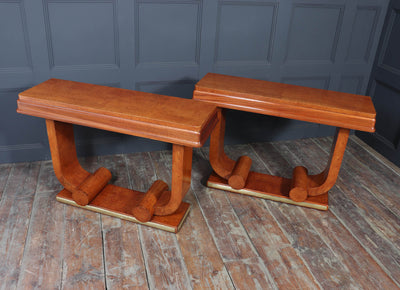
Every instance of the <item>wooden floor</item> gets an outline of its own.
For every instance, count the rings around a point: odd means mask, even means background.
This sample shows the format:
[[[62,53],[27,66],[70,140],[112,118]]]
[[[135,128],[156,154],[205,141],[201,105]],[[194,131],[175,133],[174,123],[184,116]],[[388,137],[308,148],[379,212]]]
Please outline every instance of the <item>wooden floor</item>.
[[[207,188],[203,184],[211,169],[207,160],[207,149],[194,150],[192,186],[185,199],[192,204],[192,210],[181,230],[177,235],[98,214],[56,202],[54,197],[61,189],[49,161],[0,165],[0,289],[148,289],[389,289],[400,289],[400,171],[354,136],[349,141],[339,180],[329,194],[330,210],[325,212],[287,205]],[[249,155],[253,160],[252,170],[289,177],[294,166],[305,165],[312,174],[324,169],[332,138],[320,138],[294,141],[228,146],[225,151],[234,159],[243,154]],[[114,175],[113,184],[145,191],[155,179],[160,178],[170,182],[171,151],[128,154],[82,159],[82,165],[90,171],[102,166],[109,168]]]

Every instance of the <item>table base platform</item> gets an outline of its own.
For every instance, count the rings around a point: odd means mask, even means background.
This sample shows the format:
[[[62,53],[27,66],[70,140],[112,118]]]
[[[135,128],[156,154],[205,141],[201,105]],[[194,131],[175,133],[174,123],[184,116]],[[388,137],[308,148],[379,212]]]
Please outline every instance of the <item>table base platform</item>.
[[[137,220],[132,214],[132,210],[142,199],[145,193],[124,188],[109,184],[86,206],[80,206],[73,200],[71,192],[65,189],[58,193],[56,197],[57,201],[95,212],[126,220],[147,226],[174,233],[178,232],[185,220],[189,212],[191,205],[185,202],[182,202],[177,211],[170,215],[162,216],[158,216],[154,215],[150,221],[144,223]]]
[[[222,178],[213,172],[210,176],[207,182],[207,186],[213,188],[232,192],[256,197],[276,201],[290,204],[305,207],[321,210],[328,210],[328,192],[317,196],[308,196],[305,201],[299,202],[294,201],[289,197],[289,193],[291,186],[291,179],[254,172],[250,172],[244,188],[240,189],[234,189],[229,185],[227,180]]]

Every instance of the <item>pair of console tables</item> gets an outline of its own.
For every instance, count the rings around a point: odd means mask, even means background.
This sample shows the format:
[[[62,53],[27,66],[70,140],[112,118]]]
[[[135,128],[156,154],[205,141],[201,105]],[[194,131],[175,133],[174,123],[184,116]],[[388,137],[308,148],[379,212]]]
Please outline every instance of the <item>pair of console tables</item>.
[[[374,132],[375,110],[369,97],[250,79],[209,73],[196,86],[192,100],[56,79],[51,79],[19,94],[17,112],[38,117],[45,118],[54,169],[57,177],[64,188],[57,196],[57,201],[176,233],[181,226],[191,206],[182,201],[190,186],[192,161],[192,148],[202,146],[210,135],[210,162],[214,170],[207,183],[211,187],[323,210],[328,208],[328,191],[336,181],[345,149],[350,129]],[[244,155],[236,161],[230,159],[224,152],[225,109],[234,109],[330,125],[338,127],[329,162],[325,171],[316,175],[308,175],[306,168],[301,166],[294,168],[292,179],[251,172],[251,159]],[[85,171],[78,162],[74,139],[73,124],[77,124],[161,141],[173,143],[173,157],[171,190],[163,180],[156,180],[147,192],[143,193],[109,184],[111,177],[110,171],[102,167],[93,173]]]

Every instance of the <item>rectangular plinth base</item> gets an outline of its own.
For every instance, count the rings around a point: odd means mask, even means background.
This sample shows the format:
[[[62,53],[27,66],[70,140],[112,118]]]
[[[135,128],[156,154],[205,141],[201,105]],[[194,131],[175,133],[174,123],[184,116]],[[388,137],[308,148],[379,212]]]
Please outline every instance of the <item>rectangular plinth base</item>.
[[[220,178],[214,171],[210,176],[207,182],[207,186],[209,187],[252,196],[295,205],[322,210],[328,210],[328,193],[323,194],[318,196],[310,197],[304,202],[295,202],[289,198],[289,194],[291,179],[254,172],[250,172],[246,184],[245,188],[238,190],[231,188],[226,179]]]
[[[72,193],[65,189],[58,193],[56,199],[60,202],[96,212],[104,214],[133,222],[152,227],[170,232],[177,233],[181,227],[190,209],[190,204],[188,203],[182,202],[179,208],[174,214],[166,216],[155,216],[148,222],[143,223],[138,221],[132,214],[131,211],[140,201],[143,197],[144,193],[112,185],[107,185],[95,198],[90,204],[83,206],[78,205],[72,198]]]

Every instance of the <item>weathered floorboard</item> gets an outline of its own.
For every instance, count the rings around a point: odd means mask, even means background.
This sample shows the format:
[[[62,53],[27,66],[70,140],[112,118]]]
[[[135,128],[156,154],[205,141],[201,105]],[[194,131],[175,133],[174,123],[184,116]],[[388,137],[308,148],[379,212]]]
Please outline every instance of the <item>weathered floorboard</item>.
[[[392,170],[396,174],[400,176],[400,167],[397,166],[378,152],[376,151],[365,143],[365,142],[354,135],[350,137],[352,141],[362,148],[361,150],[365,151],[365,153],[369,153],[374,160],[375,158],[378,162]]]
[[[100,216],[96,213],[71,206],[66,206],[65,217],[64,249],[63,254],[63,279],[62,284],[65,289],[105,289],[104,265],[103,258],[103,246],[101,232]]]
[[[382,178],[376,178],[376,174],[371,170],[376,164],[369,160],[369,167],[365,166],[354,157],[345,155],[347,161],[343,161],[341,178],[337,184],[337,186],[346,192],[346,196],[364,212],[366,220],[371,224],[378,228],[380,233],[390,241],[400,250],[400,239],[399,241],[400,229],[399,216],[393,212],[398,210],[396,204],[400,204],[400,196],[394,197],[399,187],[394,186],[398,181],[392,181],[387,179],[382,182]],[[386,169],[385,173],[389,175],[391,170],[386,167],[377,170],[382,170]],[[355,179],[359,182],[354,182]]]
[[[269,273],[279,289],[292,289],[299,288],[318,289],[319,287],[315,279],[300,256],[296,252],[269,210],[265,207],[264,203],[261,199],[235,194],[228,194],[232,207],[233,207],[250,238],[259,255],[268,269]],[[259,172],[266,172],[265,164],[260,160],[250,145],[238,145],[227,148],[226,152],[233,160],[237,160],[240,156],[245,154],[253,160],[251,170]]]
[[[272,289],[278,289],[271,279],[269,274],[267,270],[264,265],[264,262],[259,258],[253,258],[245,260],[232,260],[226,262],[226,266],[231,276],[236,289],[253,289],[257,290]]]
[[[357,283],[361,284],[368,282],[372,285],[377,283],[375,279],[387,281],[386,275],[380,271],[381,263],[385,265],[383,268],[387,274],[398,282],[399,274],[399,263],[400,259],[399,252],[390,240],[381,232],[384,228],[377,230],[377,225],[382,222],[375,218],[374,209],[379,210],[383,218],[387,217],[388,225],[387,229],[391,228],[390,220],[394,226],[397,221],[393,221],[393,214],[382,206],[368,191],[357,182],[354,182],[356,176],[352,176],[348,170],[346,163],[344,163],[335,187],[330,192],[330,199],[331,205],[330,210],[341,222],[346,229],[350,231],[354,238],[352,245],[355,249],[352,251],[361,251],[365,253],[360,257],[368,257],[367,251],[371,251],[372,246],[378,262],[372,263],[371,259],[363,263],[369,263],[370,268],[376,273],[372,275],[367,271],[361,269],[354,271],[353,276],[358,279]],[[286,144],[293,154],[288,158],[295,158],[295,156],[304,156],[305,152],[309,152],[308,158],[297,157],[302,163],[313,171],[321,170],[325,166],[324,162],[328,157],[328,153],[323,151],[314,143],[312,139],[292,142]],[[346,259],[345,257],[341,259],[348,265],[348,270],[357,269],[360,261],[357,262],[352,259]],[[362,247],[354,241],[362,239]],[[386,245],[380,249],[375,245]],[[340,256],[343,252],[338,250],[337,255]],[[350,241],[352,237],[350,236],[345,240]],[[326,241],[331,241],[328,237]],[[351,255],[350,252],[344,254]],[[346,215],[347,219],[343,220]]]
[[[7,184],[4,190],[2,198],[0,202],[0,254],[1,260],[0,267],[1,289],[16,289],[21,268],[21,263],[23,256],[28,228],[31,215],[34,197],[40,166],[38,161],[33,163],[20,163],[13,165]]]
[[[376,199],[394,213],[400,218],[400,209],[398,206],[400,202],[399,187],[400,189],[400,175],[374,157],[355,142],[352,140],[357,137],[351,137],[349,141],[345,154],[342,168],[346,168],[350,176],[354,176],[368,191],[368,195]],[[325,150],[328,142],[331,141],[327,138],[321,138],[314,141]]]
[[[193,289],[234,289],[230,277],[220,256],[211,234],[207,228],[207,224],[203,216],[193,193],[189,191],[185,198],[191,205],[191,210],[184,225],[181,230],[177,235],[178,242],[190,277]],[[201,194],[205,187],[200,183],[205,174],[195,167],[192,169],[192,191]],[[198,150],[194,151],[195,158],[200,158]]]
[[[330,210],[323,212],[208,188],[203,185],[211,171],[206,148],[194,150],[191,188],[184,199],[192,204],[192,209],[180,232],[176,235],[59,203],[55,201],[55,194],[62,188],[56,178],[50,161],[0,165],[0,289],[148,289],[369,289],[400,289],[400,219],[399,202],[400,170],[352,135],[349,141],[339,178],[329,195]],[[252,170],[291,178],[294,165],[305,165],[311,174],[320,172],[326,166],[332,138],[318,138],[293,141],[230,146],[224,149],[233,160],[242,155],[248,155],[253,159]],[[111,183],[145,192],[156,179],[162,179],[171,185],[172,151],[161,152],[125,154],[80,159],[83,167],[92,172],[101,166],[109,168],[113,175]]]
[[[290,205],[266,202],[267,206],[282,228],[291,243],[293,248],[297,251],[307,264],[310,270],[322,288],[356,288],[357,283],[350,274],[348,269],[341,262],[337,257],[336,253],[328,246],[324,240],[316,231],[301,208]],[[276,142],[273,145],[278,153],[273,156],[275,163],[269,166],[274,173],[285,164],[285,167],[292,169],[297,165],[291,158],[289,148],[285,147],[286,142]],[[254,145],[256,152],[263,156],[263,147]],[[282,162],[275,162],[280,158]],[[322,216],[326,212],[319,212]],[[268,160],[266,160],[267,168],[268,166]]]
[[[22,267],[18,283],[17,289],[59,289],[62,284],[62,262],[64,234],[64,223],[65,219],[64,212],[64,205],[55,201],[55,196],[58,192],[51,192],[48,191],[36,194],[25,249],[22,261]]]
[[[234,195],[217,189],[207,188],[200,192],[195,192],[198,201],[206,220],[216,245],[225,264],[234,285],[240,289],[252,289],[260,284],[265,288],[271,289],[275,289],[276,285],[270,275],[265,263],[259,258],[259,254],[253,244],[249,236],[231,204],[229,196]],[[194,161],[194,166],[204,172],[209,172],[209,163],[204,161],[208,160],[208,153],[206,149],[201,149],[202,156],[195,156]],[[255,289],[263,289],[261,288],[254,288]]]
[[[145,266],[142,253],[138,227],[136,223],[121,220],[110,216],[102,215],[101,217],[102,225],[104,254],[106,278],[106,285],[108,289],[146,289],[148,286]],[[110,170],[113,176],[111,182],[115,185],[127,188],[131,187],[128,170],[128,165],[125,156],[121,155],[115,155],[113,156],[103,156],[98,158],[99,164],[100,165]]]
[[[179,252],[179,249],[175,235],[144,226],[139,226],[139,233],[144,260],[146,267],[149,287],[153,289],[159,289],[190,288],[190,282],[187,275],[187,270]],[[163,160],[160,165],[154,158],[152,154],[144,153],[139,154],[131,154],[127,155],[127,160],[132,188],[145,192],[156,179],[163,179],[170,184],[170,180],[164,178],[163,167]],[[157,152],[153,154],[158,154],[157,158],[162,158],[162,152]]]
[[[64,240],[63,263],[63,279],[62,284],[65,289],[78,289],[82,288],[91,289],[105,289],[105,273],[103,256],[103,244],[101,218],[100,214],[82,209],[72,206],[65,205],[65,225]],[[92,172],[99,167],[97,157],[91,157],[87,158],[81,158],[80,162],[84,168],[86,168]]]
[[[47,192],[51,192],[60,191],[64,188],[62,186],[55,175],[52,162],[49,160],[50,161],[45,161],[41,162],[41,167],[38,181],[37,190],[38,193]]]
[[[325,241],[332,250],[333,248],[335,253],[344,265],[346,265],[354,279],[361,288],[368,289],[395,289],[396,285],[392,279],[385,273],[379,265],[368,253],[357,240],[357,239],[352,236],[338,219],[332,214],[327,214],[323,217],[315,211],[305,209],[307,217],[320,236],[324,237]]]
[[[4,187],[5,187],[12,167],[12,164],[0,164],[0,201],[2,198]]]
[[[252,244],[248,236],[230,203],[226,192],[219,190],[210,188],[206,188],[201,194],[195,194],[203,213],[207,221],[208,226],[212,234],[220,254],[225,262],[231,260],[249,259],[257,257],[257,253]],[[200,158],[194,158],[193,161],[194,165],[202,170],[207,171],[201,168],[209,166],[207,162],[203,161],[208,159],[208,154],[202,150],[204,155]]]
[[[143,249],[149,280],[149,285],[151,289],[191,289],[191,283],[185,263],[180,250],[176,235],[158,230],[153,228],[141,227],[141,233]],[[153,173],[157,179],[161,179],[167,183],[171,189],[170,167],[172,168],[172,151],[161,151],[159,152],[151,152],[150,156],[153,166]],[[146,186],[146,188],[150,187],[151,183]]]

